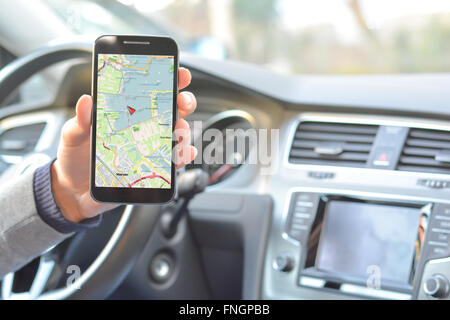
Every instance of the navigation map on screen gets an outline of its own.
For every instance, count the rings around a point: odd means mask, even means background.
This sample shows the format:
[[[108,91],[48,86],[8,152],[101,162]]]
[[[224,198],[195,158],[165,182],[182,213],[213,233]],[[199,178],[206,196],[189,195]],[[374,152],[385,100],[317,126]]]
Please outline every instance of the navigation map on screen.
[[[97,187],[142,188],[171,188],[172,128],[174,68],[174,56],[142,55],[98,54],[96,148],[95,183]]]

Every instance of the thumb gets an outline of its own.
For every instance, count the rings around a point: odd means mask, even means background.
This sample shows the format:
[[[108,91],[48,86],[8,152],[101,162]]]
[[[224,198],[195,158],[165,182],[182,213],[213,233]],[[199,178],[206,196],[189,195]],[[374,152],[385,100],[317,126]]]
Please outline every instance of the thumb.
[[[64,143],[68,146],[76,146],[80,144],[86,140],[89,136],[90,132],[91,112],[92,108],[92,98],[88,95],[84,95],[79,98],[76,107],[76,117],[73,118],[67,121],[63,128],[62,133],[62,138]]]

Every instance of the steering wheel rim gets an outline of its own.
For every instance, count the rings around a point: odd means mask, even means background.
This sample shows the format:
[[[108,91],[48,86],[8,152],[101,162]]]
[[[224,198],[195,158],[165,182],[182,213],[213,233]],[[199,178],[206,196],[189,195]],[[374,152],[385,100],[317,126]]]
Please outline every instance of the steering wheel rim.
[[[92,54],[92,43],[79,41],[81,42],[55,42],[42,48],[28,54],[15,60],[0,70],[0,106],[2,106],[9,97],[17,90],[19,86],[36,73],[52,65],[66,60],[78,58],[90,59]]]
[[[113,292],[126,276],[141,252],[159,218],[160,206],[139,206],[127,205],[114,232],[105,246],[94,261],[78,279],[63,288],[43,293],[44,285],[39,284],[35,286],[35,281],[43,281],[37,277],[38,273],[45,261],[41,258],[41,264],[39,268],[32,287],[38,288],[37,291],[20,297],[39,299],[103,299]],[[25,81],[38,72],[54,64],[67,60],[77,58],[90,58],[92,53],[92,44],[88,42],[60,42],[40,49],[16,60],[0,71],[0,107],[4,104],[13,92]],[[2,284],[3,299],[16,298],[8,286],[12,286],[12,280],[15,273],[11,273],[4,277]],[[26,159],[31,162],[30,168],[39,154],[31,154]],[[48,157],[55,157],[48,151],[42,152]],[[17,174],[22,174],[28,170],[16,170]],[[27,167],[25,163],[21,163],[20,167]],[[48,274],[46,280],[48,280],[50,274]],[[42,273],[38,275],[42,277]]]

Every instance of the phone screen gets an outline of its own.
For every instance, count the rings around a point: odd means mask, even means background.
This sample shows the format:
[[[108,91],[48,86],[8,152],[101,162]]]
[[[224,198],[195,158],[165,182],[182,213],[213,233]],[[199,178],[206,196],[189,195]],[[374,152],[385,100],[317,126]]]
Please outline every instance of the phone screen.
[[[174,56],[167,55],[108,54],[100,53],[97,57],[97,87],[95,169],[95,187],[120,188],[141,188],[170,189],[172,177],[172,129],[174,89]]]

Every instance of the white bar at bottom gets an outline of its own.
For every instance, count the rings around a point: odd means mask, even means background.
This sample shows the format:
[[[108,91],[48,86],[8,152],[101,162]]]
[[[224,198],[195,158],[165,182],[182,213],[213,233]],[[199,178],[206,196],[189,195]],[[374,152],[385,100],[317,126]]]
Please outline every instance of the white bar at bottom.
[[[349,284],[342,284],[339,291],[347,293],[367,296],[380,298],[383,299],[408,300],[412,299],[410,294],[388,291],[384,290],[365,287]]]

